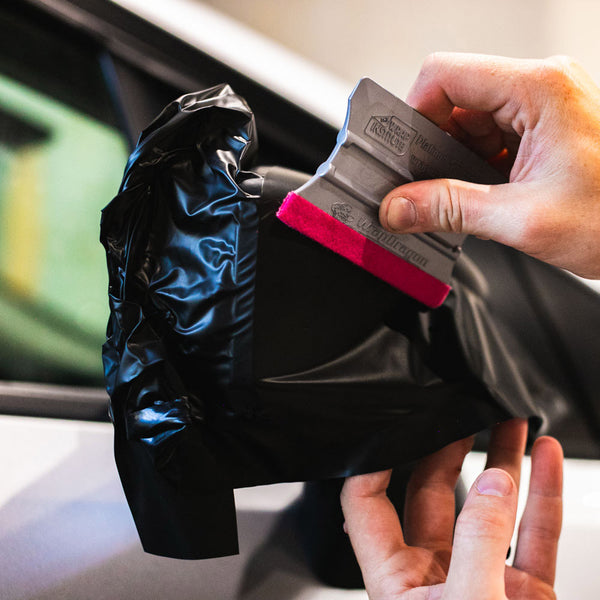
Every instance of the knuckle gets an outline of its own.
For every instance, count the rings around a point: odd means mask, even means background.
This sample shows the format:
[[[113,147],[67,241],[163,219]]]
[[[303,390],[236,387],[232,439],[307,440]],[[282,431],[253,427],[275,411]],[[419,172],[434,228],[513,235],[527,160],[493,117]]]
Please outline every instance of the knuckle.
[[[515,597],[524,598],[534,598],[540,600],[556,600],[557,597],[553,589],[548,585],[540,581],[538,578],[529,576],[529,574],[521,571],[516,570],[512,572],[515,579],[513,590]]]
[[[433,52],[426,56],[426,57],[423,62],[422,68],[427,69],[434,65],[435,65],[439,62],[440,56],[440,52]]]
[[[554,55],[548,58],[548,62],[555,65],[558,71],[563,74],[567,74],[580,68],[580,63],[574,58],[568,55]]]
[[[462,205],[462,200],[459,188],[451,183],[450,180],[441,180],[438,192],[432,202],[432,220],[437,223],[440,229],[447,232],[461,233],[464,228],[464,215]]]
[[[522,522],[519,528],[519,536],[527,535],[528,537],[536,539],[539,542],[549,542],[553,543],[559,540],[561,529],[561,524],[560,519],[552,520],[550,519],[543,523],[531,524],[524,525]]]
[[[423,62],[421,69],[421,73],[425,73],[435,71],[448,60],[448,53],[444,52],[437,51],[429,54]]]
[[[577,62],[572,58],[567,56],[557,55],[549,58],[542,62],[537,71],[537,80],[543,83],[547,91],[562,95],[567,91],[575,87],[575,81],[576,73],[580,68]]]
[[[504,538],[505,530],[507,523],[506,516],[498,511],[494,510],[489,507],[480,507],[476,508],[464,508],[457,519],[456,536],[466,540],[479,540],[483,539],[496,541]]]

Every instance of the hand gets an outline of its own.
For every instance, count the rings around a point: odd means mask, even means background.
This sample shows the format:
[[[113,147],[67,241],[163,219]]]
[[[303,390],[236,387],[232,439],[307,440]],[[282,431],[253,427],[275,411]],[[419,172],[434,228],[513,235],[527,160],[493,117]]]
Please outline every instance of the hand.
[[[436,231],[469,233],[510,245],[535,257],[588,278],[600,278],[600,90],[581,67],[570,59],[555,57],[545,60],[522,60],[477,55],[440,53],[432,55],[425,63],[407,98],[409,104],[485,158],[495,157],[496,164],[510,176],[510,183],[492,186],[478,185],[452,180],[438,180],[409,183],[391,191],[382,202],[379,215],[382,225],[390,231],[406,233]]]
[[[526,508],[520,525],[518,542],[513,567],[506,566],[505,561],[515,523],[521,462],[525,446],[527,426],[524,420],[512,420],[498,426],[493,432],[486,468],[471,488],[455,526],[455,487],[464,458],[471,448],[472,439],[455,442],[421,461],[410,480],[407,491],[403,532],[397,513],[385,494],[391,471],[351,477],[346,480],[341,496],[346,528],[362,572],[370,600],[555,600],[553,589],[558,541],[561,526],[562,506],[562,450],[558,441],[548,437],[537,439],[532,450],[532,471]]]

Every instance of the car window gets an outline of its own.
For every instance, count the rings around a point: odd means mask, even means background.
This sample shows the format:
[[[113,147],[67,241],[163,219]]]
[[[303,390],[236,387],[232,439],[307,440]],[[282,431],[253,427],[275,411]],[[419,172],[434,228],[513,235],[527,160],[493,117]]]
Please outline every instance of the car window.
[[[108,314],[106,265],[99,239],[100,210],[116,195],[130,148],[139,134],[167,103],[184,93],[229,81],[252,105],[261,134],[257,164],[278,164],[311,172],[325,159],[334,141],[336,133],[314,117],[199,51],[170,37],[158,39],[159,31],[110,6],[98,5],[95,10],[58,10],[50,5],[13,1],[0,4],[0,380],[103,387],[101,351]]]
[[[69,50],[77,57],[80,76],[68,83],[61,77],[65,64],[53,74],[47,67],[52,64],[52,44],[39,45],[39,39],[28,47],[23,79],[15,75],[10,56],[4,55],[0,61],[0,377],[4,379],[99,385],[102,381],[101,348],[108,314],[106,288],[107,282],[104,252],[98,240],[101,208],[116,194],[127,156],[127,147],[122,134],[115,125],[97,116],[98,94],[89,93],[101,84],[102,75],[93,52],[87,59],[78,47]],[[36,33],[26,28],[21,34],[25,35]],[[90,111],[85,110],[89,96]],[[39,48],[37,57],[31,48]],[[51,93],[63,89],[66,93]]]

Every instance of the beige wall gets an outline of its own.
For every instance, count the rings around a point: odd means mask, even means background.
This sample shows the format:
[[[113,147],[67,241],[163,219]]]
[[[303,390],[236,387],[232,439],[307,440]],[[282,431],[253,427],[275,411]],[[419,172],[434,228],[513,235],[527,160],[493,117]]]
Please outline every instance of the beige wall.
[[[352,84],[362,76],[369,76],[400,95],[404,95],[415,76],[424,57],[431,52],[438,50],[479,52],[524,57],[542,57],[552,54],[570,54],[580,59],[596,79],[600,82],[600,43],[597,38],[600,27],[600,0],[420,0],[199,0],[226,14],[232,16],[336,74]]]

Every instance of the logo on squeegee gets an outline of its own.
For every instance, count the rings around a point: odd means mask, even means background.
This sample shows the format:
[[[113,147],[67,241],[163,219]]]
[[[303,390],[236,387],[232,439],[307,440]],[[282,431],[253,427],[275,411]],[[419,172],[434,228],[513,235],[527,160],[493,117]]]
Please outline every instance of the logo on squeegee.
[[[393,115],[387,116],[372,116],[369,121],[365,130],[365,133],[388,148],[397,155],[401,155],[405,154],[416,134],[416,130],[409,126]]]
[[[346,203],[334,203],[331,208],[331,212],[333,217],[345,224],[351,224],[354,220],[352,206]]]

